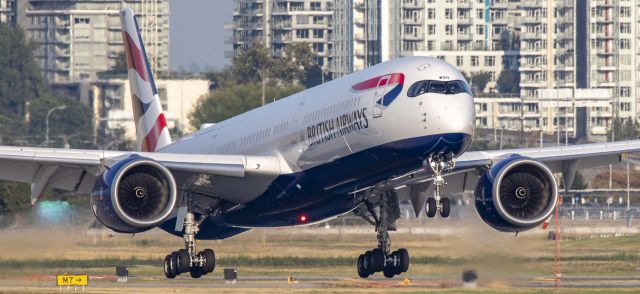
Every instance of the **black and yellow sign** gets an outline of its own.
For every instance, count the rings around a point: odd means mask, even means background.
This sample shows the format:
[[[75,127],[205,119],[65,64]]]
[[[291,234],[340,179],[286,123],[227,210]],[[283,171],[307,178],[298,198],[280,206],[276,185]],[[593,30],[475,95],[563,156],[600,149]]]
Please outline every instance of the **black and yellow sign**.
[[[88,284],[88,275],[58,275],[57,278],[57,286],[87,286]]]

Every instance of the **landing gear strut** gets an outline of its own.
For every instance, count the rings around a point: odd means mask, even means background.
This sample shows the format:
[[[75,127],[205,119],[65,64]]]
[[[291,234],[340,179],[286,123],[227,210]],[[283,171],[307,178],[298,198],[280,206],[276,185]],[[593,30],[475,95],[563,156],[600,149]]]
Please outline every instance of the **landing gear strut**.
[[[455,166],[455,159],[451,156],[441,157],[443,156],[431,156],[422,163],[426,169],[427,165],[432,171],[434,175],[433,183],[434,187],[434,197],[428,197],[426,204],[426,215],[429,217],[434,217],[438,211],[441,217],[446,218],[450,215],[450,200],[445,197],[441,197],[441,190],[445,187],[446,183],[442,174],[443,171],[452,170]]]
[[[389,278],[407,271],[409,266],[409,255],[407,249],[401,249],[391,252],[391,244],[388,230],[396,231],[396,221],[400,216],[399,203],[395,192],[391,191],[380,195],[378,203],[373,203],[369,200],[365,200],[364,204],[366,208],[359,208],[354,211],[357,215],[376,226],[377,237],[378,241],[378,247],[365,253],[360,255],[357,261],[357,267],[358,275],[362,278],[366,278],[377,272],[383,272],[384,276]],[[379,207],[379,213],[376,214],[375,207]]]
[[[195,237],[199,230],[199,225],[204,219],[196,221],[195,216],[190,207],[184,220],[184,229],[183,238],[185,242],[185,249],[181,249],[173,252],[165,257],[164,264],[164,271],[167,278],[174,278],[178,275],[184,273],[189,272],[192,278],[198,278],[213,271],[215,267],[215,255],[213,249],[206,249],[197,253],[197,243]]]

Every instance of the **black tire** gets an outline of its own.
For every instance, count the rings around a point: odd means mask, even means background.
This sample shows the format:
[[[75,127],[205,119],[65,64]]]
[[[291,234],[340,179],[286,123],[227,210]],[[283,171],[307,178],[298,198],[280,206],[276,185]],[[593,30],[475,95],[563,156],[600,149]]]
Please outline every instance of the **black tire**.
[[[436,203],[435,198],[429,197],[426,202],[426,213],[427,217],[431,218],[435,216],[437,211],[437,207]]]
[[[401,248],[403,249],[398,249],[396,253],[399,259],[398,273],[407,272],[409,267],[410,261],[409,254],[407,249]]]
[[[364,254],[362,254],[358,257],[357,264],[357,271],[360,278],[368,278],[370,274],[369,272],[365,270],[364,263]]]
[[[185,273],[189,271],[190,263],[190,257],[188,251],[185,249],[179,249],[177,253],[177,269],[178,273]]]
[[[384,268],[385,262],[385,258],[384,254],[382,250],[378,248],[371,250],[371,256],[370,263],[372,271],[371,272],[373,273],[382,271]]]
[[[170,279],[174,279],[176,276],[176,274],[175,273],[171,271],[171,255],[167,255],[164,260],[164,272],[166,277]]]
[[[366,251],[363,255],[363,267],[365,271],[366,272],[370,274],[374,273],[373,269],[372,271],[371,260],[371,251]]]
[[[393,278],[396,274],[396,270],[394,266],[393,265],[389,265],[382,270],[383,274],[386,278]]]
[[[202,269],[199,267],[191,267],[189,271],[191,277],[194,278],[200,278],[202,275]]]
[[[178,253],[174,251],[170,254],[169,267],[171,271],[174,275],[179,275],[180,273],[178,270]]]
[[[201,254],[205,259],[205,263],[202,269],[202,270],[205,275],[214,271],[215,267],[215,254],[213,250],[211,249],[206,249],[201,252]]]
[[[450,200],[447,198],[442,198],[441,201],[441,206],[440,213],[441,217],[446,218],[450,215]]]

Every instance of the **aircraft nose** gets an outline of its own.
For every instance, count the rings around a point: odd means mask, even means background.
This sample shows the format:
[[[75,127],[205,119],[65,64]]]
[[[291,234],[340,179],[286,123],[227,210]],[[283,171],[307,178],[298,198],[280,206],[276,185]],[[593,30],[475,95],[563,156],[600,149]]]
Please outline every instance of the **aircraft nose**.
[[[448,133],[456,133],[465,134],[473,136],[475,121],[475,107],[472,95],[464,94],[455,95],[460,97],[452,97],[448,104],[446,114],[443,118]]]
[[[428,105],[430,106],[427,114],[428,122],[427,131],[432,134],[463,134],[473,136],[475,120],[475,107],[471,95],[464,93],[453,95],[439,95],[436,97],[430,97]]]

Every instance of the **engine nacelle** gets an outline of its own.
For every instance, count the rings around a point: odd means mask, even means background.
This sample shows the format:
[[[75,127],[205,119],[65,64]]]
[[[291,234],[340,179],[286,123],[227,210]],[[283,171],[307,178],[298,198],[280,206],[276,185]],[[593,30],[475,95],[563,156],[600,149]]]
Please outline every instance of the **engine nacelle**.
[[[115,163],[99,177],[95,184],[91,197],[92,209],[97,219],[103,224],[116,232],[127,233],[135,233],[145,231],[160,225],[172,212],[177,201],[177,193],[175,181],[170,171],[158,162],[150,159],[137,156],[132,156]]]
[[[529,230],[541,224],[553,213],[557,200],[557,183],[551,171],[542,163],[527,157],[513,156],[499,162],[491,167],[478,181],[475,191],[475,203],[477,211],[483,221],[498,230],[508,232],[517,232]]]

